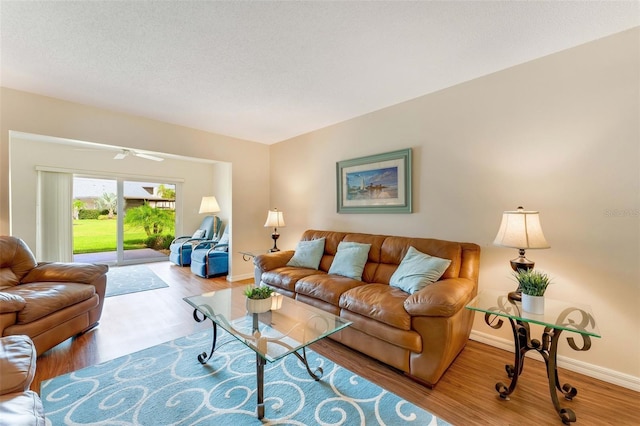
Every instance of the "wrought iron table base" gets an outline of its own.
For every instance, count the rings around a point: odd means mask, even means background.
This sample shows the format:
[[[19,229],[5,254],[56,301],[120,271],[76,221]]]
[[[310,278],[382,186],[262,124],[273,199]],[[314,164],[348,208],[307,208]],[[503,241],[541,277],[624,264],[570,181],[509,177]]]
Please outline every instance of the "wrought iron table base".
[[[266,364],[266,359],[256,352],[256,371],[257,387],[256,391],[257,399],[257,404],[256,413],[258,419],[263,419],[265,410],[264,403],[264,368]],[[302,355],[297,352],[292,352],[304,365],[309,375],[316,381],[320,380],[323,374],[323,368],[317,367],[313,372],[308,363],[306,355],[306,348],[302,347]],[[216,322],[212,320],[213,335],[212,346],[210,353],[203,352],[196,357],[201,364],[206,364],[215,352],[217,336],[217,326]],[[195,321],[200,322],[206,321],[207,317],[198,310],[196,308],[193,313],[193,317]],[[252,327],[254,332],[258,331],[258,314],[253,314],[253,325]],[[268,340],[289,349],[293,348],[282,341]]]
[[[550,395],[555,409],[564,424],[569,424],[576,421],[576,416],[572,409],[561,407],[557,392],[561,392],[566,400],[572,400],[577,394],[577,389],[569,384],[560,385],[557,368],[557,347],[562,330],[546,327],[542,334],[542,341],[531,338],[529,323],[509,318],[514,337],[515,349],[513,365],[505,365],[506,372],[511,381],[508,387],[502,381],[495,385],[496,390],[504,400],[509,400],[509,395],[515,390],[519,377],[523,370],[525,355],[529,350],[534,350],[542,356],[546,365]],[[573,338],[567,338],[569,345],[576,351],[586,351],[590,349],[591,344],[589,336],[583,335],[583,346],[578,348]],[[491,328],[498,329],[504,324],[501,318],[495,325],[491,319],[492,315],[486,312],[485,321]]]

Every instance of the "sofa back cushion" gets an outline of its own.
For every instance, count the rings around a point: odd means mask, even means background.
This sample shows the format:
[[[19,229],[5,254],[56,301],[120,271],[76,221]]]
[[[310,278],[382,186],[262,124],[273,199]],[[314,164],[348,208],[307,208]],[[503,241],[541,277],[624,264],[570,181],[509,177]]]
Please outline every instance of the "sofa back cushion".
[[[384,242],[387,237],[382,235],[377,235],[357,233],[352,233],[345,235],[343,242],[355,242],[365,244],[370,244],[371,246],[369,250],[367,264],[366,262],[362,276],[362,281],[369,283],[373,282],[379,265],[381,260],[381,250]]]
[[[19,284],[24,276],[37,265],[35,257],[24,241],[18,238],[9,236],[0,236],[0,287],[11,287]]]

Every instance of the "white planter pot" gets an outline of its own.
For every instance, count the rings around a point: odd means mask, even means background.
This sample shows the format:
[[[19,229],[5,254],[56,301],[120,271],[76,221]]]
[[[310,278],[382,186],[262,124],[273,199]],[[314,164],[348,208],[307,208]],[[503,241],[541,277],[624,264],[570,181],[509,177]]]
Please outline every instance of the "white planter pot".
[[[248,313],[262,313],[267,312],[271,309],[272,303],[272,298],[270,297],[266,299],[254,299],[246,298],[246,308]]]
[[[521,298],[523,311],[526,312],[536,314],[544,314],[544,296],[533,296],[527,295],[523,293]]]

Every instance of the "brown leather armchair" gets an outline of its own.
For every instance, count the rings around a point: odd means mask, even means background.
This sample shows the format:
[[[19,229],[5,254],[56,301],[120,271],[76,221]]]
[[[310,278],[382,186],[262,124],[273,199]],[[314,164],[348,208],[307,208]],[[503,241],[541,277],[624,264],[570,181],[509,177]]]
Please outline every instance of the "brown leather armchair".
[[[61,263],[37,262],[29,247],[19,238],[8,236],[0,236],[0,336],[27,335],[32,339],[39,355],[67,339],[87,331],[97,325],[101,316],[106,288],[108,266],[83,263]]]

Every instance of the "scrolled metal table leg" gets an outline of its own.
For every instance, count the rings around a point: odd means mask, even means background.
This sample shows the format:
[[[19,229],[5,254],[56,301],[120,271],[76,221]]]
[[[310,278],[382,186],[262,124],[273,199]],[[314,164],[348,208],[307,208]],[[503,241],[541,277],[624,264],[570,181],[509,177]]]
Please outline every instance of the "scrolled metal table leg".
[[[509,396],[515,389],[517,385],[518,379],[523,370],[524,358],[525,353],[529,350],[528,344],[529,338],[529,328],[525,325],[520,324],[509,318],[514,338],[514,343],[515,347],[514,354],[514,364],[512,365],[507,364],[505,367],[507,374],[511,381],[508,387],[504,383],[500,382],[496,383],[495,388],[502,399],[509,400]]]
[[[550,346],[548,352],[547,373],[551,398],[554,406],[563,423],[568,425],[569,424],[576,421],[576,416],[572,409],[561,407],[556,390],[556,388],[560,389],[557,368],[557,349],[558,343],[562,330],[558,329],[552,329],[546,328],[544,333],[551,336]],[[578,391],[569,385],[564,385],[570,387],[575,393],[571,396],[573,397]]]
[[[202,353],[197,356],[198,361],[202,364],[206,364],[210,359],[214,353],[216,344],[217,336],[217,324],[212,320],[213,337],[212,342],[212,346],[211,350],[209,354],[203,351]],[[195,309],[193,313],[193,317],[196,322],[202,322],[208,318],[197,309]],[[199,316],[202,315],[202,317]]]
[[[319,381],[322,377],[324,372],[322,368],[321,367],[317,367],[316,369],[312,371],[309,365],[307,360],[305,347],[302,348],[303,355],[301,355],[297,352],[293,352],[294,355],[298,357],[299,360],[301,360],[306,368],[306,369],[308,373],[315,381]]]
[[[568,383],[564,383],[561,387],[558,378],[556,381],[556,385],[559,391],[563,393],[564,397],[568,400],[572,400],[577,394],[577,389]],[[568,337],[567,340],[570,346],[573,350],[580,351],[586,351],[590,349],[591,345],[591,338],[587,335],[582,335],[583,343],[582,347],[580,347],[575,343],[575,339],[572,337]]]

